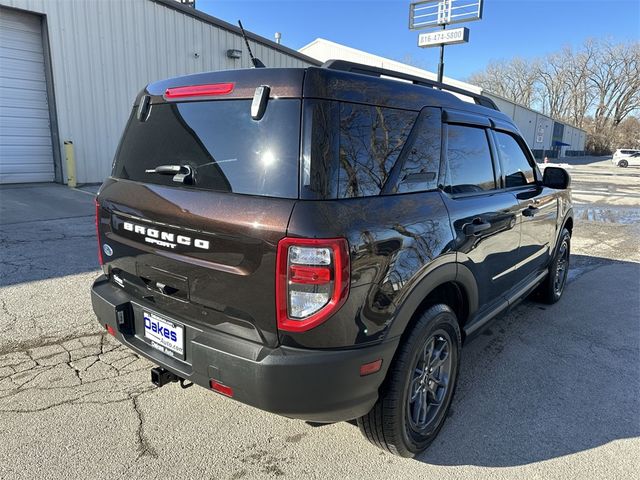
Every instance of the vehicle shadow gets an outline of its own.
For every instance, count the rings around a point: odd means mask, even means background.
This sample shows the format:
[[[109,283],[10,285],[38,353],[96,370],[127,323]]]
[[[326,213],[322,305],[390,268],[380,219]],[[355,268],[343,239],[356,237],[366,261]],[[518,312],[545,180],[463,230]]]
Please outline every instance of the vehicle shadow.
[[[578,255],[572,255],[572,262],[575,268],[562,300],[553,306],[541,305],[528,300],[499,318],[481,335],[463,348],[461,375],[449,418],[436,440],[428,450],[417,458],[421,462],[440,465],[515,466],[546,460],[591,449],[616,440],[640,436],[640,296],[637,288],[640,282],[640,264]],[[630,289],[618,288],[627,284]]]
[[[5,186],[0,187],[0,287],[88,272],[99,271],[95,225],[95,207],[92,193],[75,190],[56,184],[48,184]]]

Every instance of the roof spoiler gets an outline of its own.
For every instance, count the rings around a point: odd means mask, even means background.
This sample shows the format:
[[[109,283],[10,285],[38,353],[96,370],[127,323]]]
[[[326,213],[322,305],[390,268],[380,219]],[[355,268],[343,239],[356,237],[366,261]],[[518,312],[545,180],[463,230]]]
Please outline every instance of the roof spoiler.
[[[463,95],[472,98],[476,104],[498,111],[499,109],[493,100],[483,95],[450,85],[409,74],[404,73],[393,70],[346,61],[333,59],[329,60],[322,64],[321,68],[343,71],[378,77],[385,76],[411,82],[416,85],[425,86]]]

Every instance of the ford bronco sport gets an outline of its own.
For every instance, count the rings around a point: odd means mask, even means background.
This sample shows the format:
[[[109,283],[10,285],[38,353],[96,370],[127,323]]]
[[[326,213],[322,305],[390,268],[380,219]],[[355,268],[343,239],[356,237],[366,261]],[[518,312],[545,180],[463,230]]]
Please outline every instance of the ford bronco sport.
[[[560,299],[566,282],[573,222],[568,175],[564,170],[548,166],[542,175],[515,124],[485,97],[420,78],[342,61],[331,61],[321,67],[293,69],[253,69],[197,74],[151,83],[138,95],[116,155],[111,176],[103,184],[96,199],[96,222],[103,273],[92,286],[92,304],[99,321],[117,340],[155,364],[151,378],[159,387],[174,380],[185,386],[196,384],[255,407],[284,416],[322,423],[357,419],[360,430],[373,444],[401,456],[413,456],[427,447],[443,425],[458,379],[462,344],[485,327],[490,320],[534,291],[541,300],[552,303]]]

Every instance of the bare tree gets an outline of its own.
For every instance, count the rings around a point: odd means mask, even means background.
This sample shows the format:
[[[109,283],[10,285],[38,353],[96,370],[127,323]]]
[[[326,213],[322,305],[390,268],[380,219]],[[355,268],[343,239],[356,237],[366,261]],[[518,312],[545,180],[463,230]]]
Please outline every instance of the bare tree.
[[[567,107],[567,111],[563,113],[563,118],[567,120],[574,125],[580,128],[584,128],[584,120],[588,112],[592,107],[594,103],[593,86],[590,81],[589,71],[591,63],[593,62],[593,51],[587,49],[575,53],[570,50],[565,49],[565,56],[569,73],[565,78],[566,85],[569,90],[569,101]]]
[[[527,106],[532,106],[535,99],[535,83],[537,70],[535,62],[531,63],[517,57],[509,61],[491,62],[483,72],[476,73],[469,78],[469,82],[505,98],[512,100]]]
[[[595,40],[591,39],[576,51],[568,47],[539,59],[529,62],[517,57],[509,61],[491,62],[484,71],[472,75],[469,81],[489,91],[529,107],[537,107],[550,116],[570,123],[581,128],[587,128],[594,150],[605,151],[612,149],[617,137],[614,132],[624,120],[640,110],[640,46],[639,42],[615,44],[608,40]]]
[[[570,98],[571,92],[568,87],[569,79],[571,73],[566,60],[571,57],[571,52],[565,49],[564,51],[548,55],[544,60],[538,63],[535,75],[539,87],[543,113],[547,114],[553,118],[562,118],[566,115],[567,107],[570,103]]]
[[[615,127],[632,112],[640,108],[640,44],[613,44],[607,41],[600,42],[591,41],[586,44],[586,49],[591,52],[593,60],[588,65],[589,82],[594,86],[596,101],[594,116],[596,128]]]

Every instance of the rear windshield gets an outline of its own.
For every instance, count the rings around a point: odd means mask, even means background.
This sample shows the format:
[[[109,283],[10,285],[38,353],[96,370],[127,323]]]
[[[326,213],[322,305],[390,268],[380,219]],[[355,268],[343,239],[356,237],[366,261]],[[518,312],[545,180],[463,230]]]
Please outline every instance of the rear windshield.
[[[301,101],[293,99],[270,100],[263,118],[256,122],[250,115],[251,100],[236,100],[172,103],[153,105],[145,122],[137,119],[134,109],[117,152],[112,175],[117,178],[169,186],[288,198],[298,198],[299,131]],[[186,183],[175,182],[173,176],[145,172],[163,165],[189,165],[193,171],[192,180]]]

